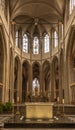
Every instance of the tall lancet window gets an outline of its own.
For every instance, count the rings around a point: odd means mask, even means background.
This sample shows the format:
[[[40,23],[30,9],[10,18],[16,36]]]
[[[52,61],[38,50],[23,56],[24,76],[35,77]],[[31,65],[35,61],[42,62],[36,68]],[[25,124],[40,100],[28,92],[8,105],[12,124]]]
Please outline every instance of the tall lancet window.
[[[74,9],[75,4],[75,0],[70,0],[69,5],[69,13],[71,14],[73,9]]]
[[[23,37],[23,52],[28,53],[28,38],[27,34],[24,34]]]
[[[49,52],[50,48],[49,49],[50,45],[49,47],[50,44],[49,35],[46,34],[44,38],[44,51],[45,53]]]
[[[58,34],[55,30],[54,32],[54,47],[56,48],[58,45]]]
[[[39,40],[37,36],[35,36],[33,40],[33,54],[39,54]]]
[[[19,47],[19,31],[16,31],[15,38],[15,46],[18,47]]]

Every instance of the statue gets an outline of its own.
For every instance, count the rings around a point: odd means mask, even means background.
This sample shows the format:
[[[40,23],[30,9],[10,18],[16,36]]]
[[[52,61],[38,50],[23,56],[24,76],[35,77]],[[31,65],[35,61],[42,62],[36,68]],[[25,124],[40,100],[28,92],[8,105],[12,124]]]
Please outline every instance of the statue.
[[[34,92],[35,90],[35,102],[38,102],[39,98],[39,94],[38,87],[36,85]]]
[[[38,92],[38,87],[35,87],[35,96],[37,97],[39,95]]]

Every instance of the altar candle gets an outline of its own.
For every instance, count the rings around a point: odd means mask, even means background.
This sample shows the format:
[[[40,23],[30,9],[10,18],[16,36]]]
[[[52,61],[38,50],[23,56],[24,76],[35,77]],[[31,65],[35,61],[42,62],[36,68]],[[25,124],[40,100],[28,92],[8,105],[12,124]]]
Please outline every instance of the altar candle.
[[[17,97],[17,102],[19,102],[19,97]]]
[[[64,104],[64,99],[62,99],[62,104]]]
[[[12,99],[12,103],[14,104],[14,99]]]
[[[59,102],[59,97],[57,97],[57,101]]]

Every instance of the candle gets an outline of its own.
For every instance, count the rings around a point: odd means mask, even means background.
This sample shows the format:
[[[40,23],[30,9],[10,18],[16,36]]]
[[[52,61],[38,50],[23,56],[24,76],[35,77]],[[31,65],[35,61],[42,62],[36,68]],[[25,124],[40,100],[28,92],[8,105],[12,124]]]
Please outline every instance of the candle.
[[[64,104],[64,99],[62,99],[62,103]]]
[[[57,97],[57,101],[59,102],[59,97]]]
[[[17,97],[17,102],[19,102],[19,97]]]
[[[14,104],[14,99],[12,99],[12,103]]]

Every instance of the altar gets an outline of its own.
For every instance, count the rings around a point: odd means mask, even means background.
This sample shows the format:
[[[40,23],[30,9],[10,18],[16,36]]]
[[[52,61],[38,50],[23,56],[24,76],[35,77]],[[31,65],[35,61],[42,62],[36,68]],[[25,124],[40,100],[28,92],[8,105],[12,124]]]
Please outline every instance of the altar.
[[[26,118],[29,119],[40,119],[38,118],[45,119],[49,119],[53,117],[53,103],[49,102],[27,102],[29,103],[25,103],[26,113]]]

